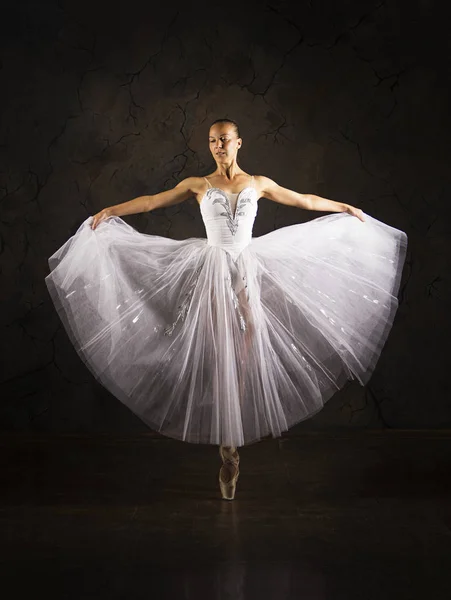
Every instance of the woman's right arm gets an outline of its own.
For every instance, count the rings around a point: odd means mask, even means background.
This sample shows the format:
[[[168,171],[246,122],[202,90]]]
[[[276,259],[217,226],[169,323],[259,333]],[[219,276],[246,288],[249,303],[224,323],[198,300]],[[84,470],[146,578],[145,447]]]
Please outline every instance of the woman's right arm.
[[[151,211],[155,209],[180,203],[189,198],[197,192],[196,188],[199,184],[199,178],[195,177],[188,177],[180,182],[172,189],[153,195],[147,195],[138,197],[126,202],[108,207],[103,209],[94,215],[91,224],[91,228],[94,229],[103,221],[112,216],[120,216]]]

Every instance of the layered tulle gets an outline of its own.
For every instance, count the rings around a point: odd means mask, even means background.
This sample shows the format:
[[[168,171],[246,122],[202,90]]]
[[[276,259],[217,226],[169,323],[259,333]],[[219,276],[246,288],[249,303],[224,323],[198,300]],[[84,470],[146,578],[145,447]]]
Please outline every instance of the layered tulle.
[[[242,446],[270,434],[276,437],[293,425],[314,415],[348,379],[357,378],[362,385],[370,378],[390,330],[398,305],[397,294],[407,246],[407,235],[365,214],[365,223],[350,215],[342,213],[328,215],[255,238],[235,258],[222,247],[210,245],[205,238],[191,238],[181,241],[139,233],[120,218],[112,217],[92,231],[89,217],[72,237],[49,260],[51,272],[45,280],[60,316],[76,350],[98,380],[154,430],[186,442]]]

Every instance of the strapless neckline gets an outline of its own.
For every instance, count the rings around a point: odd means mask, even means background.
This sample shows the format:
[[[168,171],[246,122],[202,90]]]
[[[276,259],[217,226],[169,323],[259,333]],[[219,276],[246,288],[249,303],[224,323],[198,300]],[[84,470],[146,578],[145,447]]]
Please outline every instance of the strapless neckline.
[[[202,203],[207,195],[211,190],[216,190],[222,192],[228,200],[230,210],[233,215],[234,220],[236,216],[236,211],[241,194],[246,190],[249,189],[256,191],[254,186],[248,186],[244,187],[240,192],[234,193],[228,192],[217,187],[213,187],[208,188],[201,200],[199,204],[199,208],[202,204]],[[230,201],[229,194],[233,195],[237,195],[237,202],[236,202],[234,214],[232,213]]]

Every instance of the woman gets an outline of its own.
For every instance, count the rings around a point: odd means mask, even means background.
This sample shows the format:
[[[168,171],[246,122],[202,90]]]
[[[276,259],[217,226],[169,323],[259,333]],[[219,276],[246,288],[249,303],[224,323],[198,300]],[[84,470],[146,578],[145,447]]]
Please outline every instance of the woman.
[[[247,175],[238,165],[237,157],[242,141],[236,121],[220,118],[209,127],[209,146],[217,168],[207,177],[189,177],[170,190],[105,208],[85,221],[76,233],[48,260],[52,271],[46,278],[48,289],[78,353],[98,379],[149,426],[170,437],[194,443],[218,444],[223,463],[219,475],[222,498],[233,500],[239,473],[239,446],[252,443],[268,435],[276,437],[291,426],[317,413],[328,399],[350,379],[356,377],[363,386],[371,376],[392,324],[398,306],[397,295],[407,244],[406,234],[377,220],[350,205],[283,188],[267,177]],[[193,196],[197,199],[208,237],[177,240],[139,233],[119,217],[180,203]],[[260,197],[304,209],[337,213],[279,229],[257,238],[251,236]]]

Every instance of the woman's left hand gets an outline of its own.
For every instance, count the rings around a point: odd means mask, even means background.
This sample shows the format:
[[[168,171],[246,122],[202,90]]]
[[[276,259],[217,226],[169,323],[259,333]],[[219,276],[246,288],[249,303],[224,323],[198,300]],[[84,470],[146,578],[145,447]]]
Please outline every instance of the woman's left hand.
[[[363,222],[365,222],[365,218],[363,216],[363,212],[362,210],[351,205],[346,205],[346,212],[349,214],[358,218]]]

